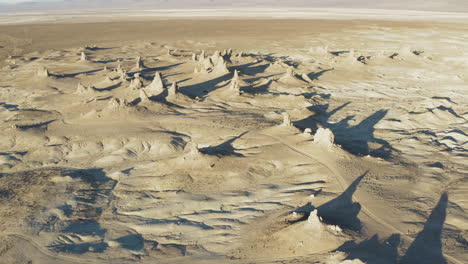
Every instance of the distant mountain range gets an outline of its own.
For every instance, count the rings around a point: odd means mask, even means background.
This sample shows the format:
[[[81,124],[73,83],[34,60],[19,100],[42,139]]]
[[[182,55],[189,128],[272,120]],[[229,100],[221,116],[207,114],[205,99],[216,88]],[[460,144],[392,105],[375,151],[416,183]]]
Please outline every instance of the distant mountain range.
[[[118,9],[120,8],[139,9],[164,9],[175,8],[179,9],[210,8],[231,8],[242,7],[246,8],[257,7],[269,7],[273,8],[284,7],[294,7],[323,8],[327,7],[340,8],[363,8],[420,10],[443,11],[468,12],[468,0],[367,0],[253,0],[151,0],[60,0],[56,1],[27,1],[14,4],[0,3],[0,11],[5,12],[53,11],[66,10]]]

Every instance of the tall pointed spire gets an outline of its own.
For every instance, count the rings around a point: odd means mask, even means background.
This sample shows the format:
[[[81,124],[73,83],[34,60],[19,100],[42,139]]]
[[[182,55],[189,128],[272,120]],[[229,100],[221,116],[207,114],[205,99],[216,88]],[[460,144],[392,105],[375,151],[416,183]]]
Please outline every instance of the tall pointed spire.
[[[217,63],[213,68],[211,72],[218,74],[225,74],[229,73],[229,68],[228,70],[227,64],[221,56]]]
[[[205,51],[203,50],[198,58],[199,62],[201,62],[205,60]]]
[[[293,126],[290,116],[287,112],[284,112],[283,115],[283,121],[282,125],[287,127],[291,127]]]
[[[144,67],[143,63],[142,58],[141,56],[138,56],[136,62],[136,68],[140,69]]]
[[[240,80],[237,69],[236,71],[235,69],[233,77],[231,80],[230,87],[229,87],[236,95],[240,95],[241,93]]]
[[[163,92],[166,88],[162,80],[161,74],[158,72],[156,72],[154,77],[153,80],[150,85],[148,85],[145,89],[148,93],[151,96],[158,95]]]
[[[178,90],[179,88],[177,84],[177,82],[174,82],[170,88],[168,90],[168,97],[174,97],[178,94]]]
[[[141,100],[141,102],[149,102],[150,100],[150,99],[146,92],[142,89],[140,89],[140,94],[139,96]]]
[[[80,61],[87,61],[88,59],[87,55],[82,51],[81,54]]]

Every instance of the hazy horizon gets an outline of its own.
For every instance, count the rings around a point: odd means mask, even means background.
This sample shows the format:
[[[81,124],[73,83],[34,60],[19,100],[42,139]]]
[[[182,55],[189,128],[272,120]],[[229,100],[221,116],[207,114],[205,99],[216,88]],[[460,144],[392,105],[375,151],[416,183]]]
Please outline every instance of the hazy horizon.
[[[254,1],[244,0],[235,1],[229,0],[158,0],[154,1],[144,0],[115,0],[111,1],[105,0],[37,0],[33,1],[13,0],[2,0],[0,3],[0,11],[7,12],[49,11],[57,11],[61,10],[74,11],[78,11],[96,9],[117,9],[121,8],[138,9],[143,8],[164,9],[173,8],[178,9],[211,8],[245,8],[260,7],[283,8],[287,7],[296,8],[355,8],[378,9],[392,9],[433,11],[468,12],[468,1],[456,0],[426,0],[423,5],[420,0],[396,0],[392,1],[384,0],[305,0],[258,0]]]

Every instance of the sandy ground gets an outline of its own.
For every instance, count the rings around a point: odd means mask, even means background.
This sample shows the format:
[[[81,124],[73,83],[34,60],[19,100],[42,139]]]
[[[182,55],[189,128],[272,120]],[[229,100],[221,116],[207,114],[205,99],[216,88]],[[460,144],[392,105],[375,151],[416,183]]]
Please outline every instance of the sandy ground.
[[[468,263],[467,181],[468,115],[468,33],[464,23],[419,21],[335,20],[183,20],[41,24],[0,26],[0,121],[0,263],[434,263]]]
[[[217,20],[236,19],[248,20],[271,19],[304,19],[349,20],[355,19],[366,20],[411,21],[426,21],[431,22],[436,21],[440,22],[443,21],[468,23],[468,13],[465,11],[467,7],[465,3],[458,5],[460,9],[449,12],[443,9],[437,9],[433,11],[405,10],[379,9],[331,8],[313,8],[283,7],[279,8],[274,6],[270,7],[262,7],[250,6],[248,9],[244,8],[225,8],[161,9],[162,10],[152,8],[140,9],[125,8],[115,9],[88,9],[80,10],[70,9],[58,10],[50,12],[38,10],[34,11],[15,11],[2,12],[0,8],[0,24],[20,24],[43,23],[69,23],[123,21],[145,21],[183,19],[213,19]]]

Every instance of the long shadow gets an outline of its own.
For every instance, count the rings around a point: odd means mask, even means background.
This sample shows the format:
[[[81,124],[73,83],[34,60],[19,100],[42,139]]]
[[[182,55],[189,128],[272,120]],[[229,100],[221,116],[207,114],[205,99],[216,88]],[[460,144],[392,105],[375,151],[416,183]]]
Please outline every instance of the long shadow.
[[[307,108],[313,114],[306,118],[301,120],[295,121],[294,124],[296,127],[304,129],[309,128],[315,131],[318,127],[317,125],[318,123],[322,124],[326,124],[328,127],[328,120],[336,113],[351,103],[352,102],[347,102],[343,104],[328,112],[329,104],[319,105],[314,105]],[[340,121],[341,122],[344,120]]]
[[[400,234],[394,234],[382,242],[379,241],[379,237],[375,235],[369,239],[359,243],[355,243],[354,241],[348,241],[335,250],[336,251],[343,252],[347,253],[347,260],[351,260],[358,259],[368,264],[393,264],[397,263],[398,259],[398,248],[400,244]]]
[[[177,63],[165,66],[155,67],[150,68],[152,67],[143,68],[142,70],[134,72],[130,72],[129,74],[134,74],[139,72],[142,73],[154,72],[158,71],[162,71],[170,69],[178,66],[183,64],[183,62],[181,63]]]
[[[115,240],[122,246],[122,247],[127,249],[135,251],[139,251],[144,249],[144,238],[140,235],[142,234],[131,234],[133,235],[129,235],[121,237]]]
[[[54,120],[44,121],[46,122],[41,122],[33,124],[25,125],[16,125],[16,128],[20,130],[24,130],[35,129],[47,129],[48,125],[58,120],[59,119],[52,119]]]
[[[211,92],[221,88],[220,83],[225,82],[231,79],[232,77],[232,73],[229,73],[207,81],[191,85],[188,85],[180,88],[180,92],[181,91],[185,94],[193,98],[198,97],[203,97],[210,93]]]
[[[391,152],[393,149],[389,143],[384,140],[380,139],[374,137],[375,125],[383,119],[389,111],[387,110],[378,110],[355,126],[351,126],[346,122],[353,117],[348,117],[341,121],[335,124],[329,124],[326,126],[334,132],[336,143],[342,146],[346,150],[356,155],[369,155],[381,157],[386,159],[391,157]],[[371,149],[368,143],[378,143],[381,147],[377,149]]]
[[[167,100],[169,93],[168,89],[164,89],[164,91],[160,94],[155,96],[151,96],[149,99],[152,101],[159,102],[171,107],[179,108],[183,109],[186,108],[182,106],[171,102]],[[136,98],[131,104],[137,105],[137,104],[141,102],[141,100],[140,98]],[[185,94],[185,93],[181,93],[182,94],[186,95]],[[179,89],[179,94],[180,92],[180,90]]]
[[[99,223],[95,220],[85,219],[81,219],[83,220],[77,220],[70,224],[65,228],[61,230],[61,232],[68,233],[74,233],[87,236],[93,235],[94,236],[103,236],[107,231],[107,229],[102,228]]]
[[[59,243],[48,246],[51,250],[58,252],[62,252],[74,254],[83,254],[89,252],[97,253],[101,253],[105,251],[108,247],[108,244],[104,242],[98,242],[96,243],[85,243],[73,244]]]
[[[253,83],[260,80],[269,78],[282,75],[281,73],[275,73],[277,74],[272,74],[264,76],[254,77],[246,78],[243,80],[249,83]]]
[[[245,156],[241,154],[236,152],[236,150],[232,145],[233,142],[238,139],[245,135],[245,134],[249,132],[247,131],[241,134],[230,139],[216,146],[211,147],[201,148],[199,151],[204,154],[210,155],[221,156],[228,156],[243,157]]]
[[[336,225],[344,229],[348,229],[354,231],[361,231],[361,223],[357,216],[361,209],[360,203],[353,203],[352,197],[362,179],[367,175],[368,171],[362,175],[357,178],[341,195],[326,203],[322,205],[317,208],[318,214],[322,219],[324,223],[332,225]]]
[[[441,238],[443,226],[446,218],[446,210],[448,202],[448,197],[447,193],[441,194],[441,196],[436,206],[431,213],[424,226],[423,230],[419,233],[410,246],[403,257],[401,259],[399,263],[404,264],[422,263],[429,264],[443,264],[447,262],[443,255]]]
[[[85,47],[86,50],[93,51],[106,50],[110,50],[116,48],[114,47]]]
[[[105,60],[98,60],[94,61],[97,63],[101,63],[104,64],[118,62],[118,59],[109,59]]]
[[[329,52],[331,54],[335,56],[341,56],[339,55],[350,53],[350,51],[348,50],[343,50],[339,51],[335,51]]]
[[[120,87],[122,84],[122,82],[120,82],[118,83],[104,88],[98,89],[96,88],[97,91],[102,91],[100,92],[107,91],[111,91],[115,89]]]
[[[332,69],[328,69],[322,70],[318,72],[314,72],[307,74],[310,79],[315,80],[319,80],[319,76],[320,77],[327,72],[334,70],[334,68],[330,68]]]
[[[242,91],[246,93],[254,95],[259,94],[268,94],[270,93],[268,89],[269,89],[270,86],[272,81],[268,81],[267,83],[261,85],[253,86],[251,85],[246,87],[242,87]]]
[[[176,218],[178,219],[145,219],[144,222],[145,224],[156,225],[176,224],[182,226],[190,226],[197,227],[204,230],[211,230],[215,228],[202,222],[200,222],[194,221],[179,217]]]
[[[245,75],[251,75],[255,76],[255,75],[263,73],[269,66],[269,64],[259,64],[259,62],[252,62],[254,63],[249,63],[241,65],[231,67],[231,69],[236,69],[243,73]]]
[[[299,218],[288,222],[288,224],[294,224],[299,222],[306,221],[309,217],[312,211],[316,210],[316,207],[311,204],[313,203],[308,202],[306,205],[299,207],[294,210],[295,213],[299,213],[303,216]]]
[[[93,187],[97,187],[103,183],[105,183],[113,180],[107,176],[105,172],[101,169],[99,168],[95,168],[97,169],[66,169],[62,170],[64,173],[64,175],[69,176],[73,178],[78,178],[88,183]]]
[[[59,78],[72,78],[78,76],[76,75],[85,74],[89,74],[97,72],[103,70],[101,69],[96,69],[94,70],[85,71],[74,73],[69,73],[63,74],[51,75]]]
[[[2,107],[10,111],[18,111],[19,109],[18,107],[19,105],[4,103],[6,102],[0,102],[0,107]]]
[[[352,114],[335,123],[328,122],[330,118],[339,111],[351,103],[347,102],[328,112],[329,104],[310,106],[308,110],[315,114],[304,119],[294,122],[294,125],[302,129],[309,128],[313,130],[318,129],[317,124],[321,124],[323,127],[328,128],[335,134],[335,143],[339,144],[347,151],[353,154],[362,156],[369,155],[388,159],[392,157],[392,151],[396,151],[386,140],[375,138],[374,133],[376,124],[382,120],[388,112],[388,110],[379,110],[374,113],[360,122],[359,124],[352,126],[348,123],[355,117]]]
[[[327,93],[315,92],[312,92],[308,93],[303,93],[302,95],[307,98],[309,99],[315,96],[318,96],[322,98],[323,99],[329,99],[331,96],[331,94]]]

